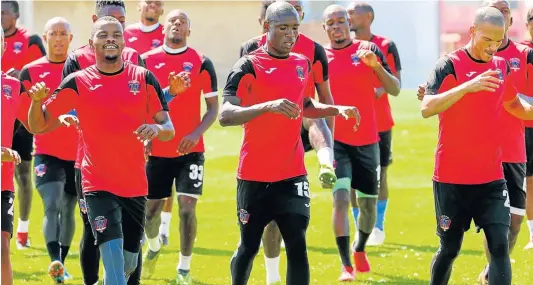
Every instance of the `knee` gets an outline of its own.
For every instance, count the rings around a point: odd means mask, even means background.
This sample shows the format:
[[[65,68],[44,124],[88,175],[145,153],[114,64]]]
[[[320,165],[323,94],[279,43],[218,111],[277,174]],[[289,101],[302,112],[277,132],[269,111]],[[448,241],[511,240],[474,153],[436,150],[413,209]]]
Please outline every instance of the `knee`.
[[[52,201],[50,202],[45,204],[45,216],[46,214],[47,218],[51,218],[51,216],[58,216],[60,211],[60,207],[58,201]]]
[[[509,247],[508,236],[506,235],[499,235],[487,239],[491,241],[489,242],[488,243],[488,248],[489,252],[492,257],[503,257],[509,254]]]
[[[377,199],[375,198],[366,198],[362,199],[359,199],[358,203],[361,215],[362,214],[372,214],[376,213],[377,201]]]
[[[161,209],[160,205],[155,205],[146,208],[146,221],[149,222],[153,221],[155,219],[159,218],[161,213]],[[163,202],[162,200],[161,202]]]
[[[516,224],[514,224],[512,223],[510,227],[510,232],[509,232],[511,236],[517,237],[519,235],[521,227],[520,223]]]
[[[459,241],[453,240],[441,240],[441,244],[437,254],[449,260],[454,260],[458,257],[460,250],[461,246],[461,242]]]
[[[180,219],[188,220],[194,218],[195,216],[195,207],[191,206],[182,206],[184,205],[180,206],[179,213]]]
[[[350,206],[350,196],[348,192],[349,191],[336,191],[334,194],[334,198],[333,205],[335,210],[337,211],[346,212]]]
[[[1,249],[2,263],[4,263],[4,260],[8,260],[8,259],[10,255],[10,241],[9,234],[7,233],[2,232],[1,243]]]

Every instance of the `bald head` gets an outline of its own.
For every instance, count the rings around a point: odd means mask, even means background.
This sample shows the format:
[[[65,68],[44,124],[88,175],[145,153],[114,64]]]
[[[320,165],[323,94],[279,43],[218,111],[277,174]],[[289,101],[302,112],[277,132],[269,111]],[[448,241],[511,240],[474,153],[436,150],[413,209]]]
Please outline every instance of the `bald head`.
[[[185,11],[178,9],[174,9],[169,12],[166,17],[165,22],[169,22],[170,20],[172,23],[172,20],[177,18],[182,19],[186,19],[190,28],[190,19],[188,15]]]
[[[343,6],[337,4],[333,4],[326,7],[326,8],[323,13],[323,18],[324,22],[328,20],[334,14],[343,14],[347,17],[348,16],[347,11]]]
[[[266,11],[265,16],[265,22],[270,23],[279,22],[277,23],[282,22],[285,18],[294,16],[297,18],[299,18],[298,12],[296,10],[292,5],[288,3],[283,1],[278,1],[280,2],[275,2],[270,5],[269,6]]]
[[[121,23],[115,18],[111,16],[105,16],[103,17],[98,19],[93,25],[92,31],[91,34],[91,38],[94,38],[95,33],[105,25],[110,24],[116,24],[122,27]],[[121,28],[120,31],[121,29],[123,33],[123,31]]]
[[[473,25],[475,26],[473,27],[478,27],[481,25],[485,24],[489,24],[504,28],[506,27],[505,19],[503,15],[498,9],[491,7],[484,7],[477,10],[475,16]]]
[[[70,23],[64,18],[60,17],[54,17],[47,21],[46,25],[45,23],[44,32],[46,33],[51,30],[53,30],[54,26],[62,25],[67,31],[69,33],[71,33]]]
[[[369,13],[372,21],[374,20],[374,11],[372,7],[369,3],[363,2],[352,2],[347,6],[347,10],[351,10],[354,11],[359,14],[364,14]]]
[[[482,3],[481,7],[492,7],[502,5],[508,7],[510,7],[511,6],[510,1],[506,0],[486,0]]]

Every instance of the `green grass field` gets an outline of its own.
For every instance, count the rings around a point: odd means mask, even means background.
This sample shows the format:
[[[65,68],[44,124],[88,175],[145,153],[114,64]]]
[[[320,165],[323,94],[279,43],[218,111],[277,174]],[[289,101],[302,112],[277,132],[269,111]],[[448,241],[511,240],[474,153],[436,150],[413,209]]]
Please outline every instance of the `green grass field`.
[[[368,248],[368,253],[372,268],[372,274],[358,274],[356,284],[401,284],[405,285],[428,284],[430,261],[438,246],[438,239],[435,234],[435,224],[431,180],[437,125],[436,119],[426,120],[422,119],[418,110],[419,104],[414,93],[405,91],[399,98],[391,98],[396,120],[393,143],[394,164],[390,167],[389,180],[391,195],[386,223],[387,240],[385,246]],[[240,127],[222,128],[217,123],[206,135],[206,158],[204,195],[198,203],[198,234],[192,262],[192,275],[197,284],[230,284],[229,262],[239,239],[239,235],[235,212],[235,175],[242,132]],[[311,284],[321,285],[336,284],[341,268],[331,224],[331,193],[320,188],[317,178],[318,167],[315,155],[311,152],[306,158],[312,193],[312,215],[307,237],[309,258],[311,266]],[[35,192],[32,210],[30,236],[33,248],[18,252],[12,240],[12,258],[16,284],[51,284],[47,271],[49,261],[41,230],[43,210],[39,195]],[[482,247],[482,236],[471,231],[467,232],[461,254],[455,263],[451,284],[460,285],[476,284],[477,276],[486,263]],[[154,277],[150,280],[143,280],[142,284],[174,284],[179,250],[178,218],[174,210],[170,246],[163,249]],[[513,284],[524,285],[533,285],[533,253],[521,250],[528,240],[527,228],[525,223],[513,255]],[[69,271],[75,278],[68,284],[82,284],[79,264],[78,243],[81,233],[80,221],[78,217],[76,235],[66,265]],[[259,251],[249,284],[265,284],[263,253]],[[282,276],[285,276],[286,259],[282,250]]]

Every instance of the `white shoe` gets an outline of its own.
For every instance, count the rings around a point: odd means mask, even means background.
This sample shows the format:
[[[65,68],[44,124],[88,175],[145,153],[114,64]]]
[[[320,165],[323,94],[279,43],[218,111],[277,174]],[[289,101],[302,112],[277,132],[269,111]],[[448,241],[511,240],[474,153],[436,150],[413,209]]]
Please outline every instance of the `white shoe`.
[[[385,239],[385,232],[377,228],[374,228],[367,242],[367,246],[378,246],[383,244]]]
[[[528,250],[533,249],[533,237],[529,242],[524,248],[524,250]]]

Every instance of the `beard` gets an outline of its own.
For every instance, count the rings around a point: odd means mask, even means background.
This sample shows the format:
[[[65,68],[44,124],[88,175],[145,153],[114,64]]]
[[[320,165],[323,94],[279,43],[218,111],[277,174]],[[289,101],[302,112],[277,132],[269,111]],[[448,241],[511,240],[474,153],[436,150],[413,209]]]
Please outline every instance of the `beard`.
[[[115,63],[119,58],[119,56],[117,55],[105,55],[104,58],[108,63]]]
[[[183,41],[183,39],[181,38],[170,38],[170,42],[174,44],[181,44]]]
[[[357,32],[357,28],[353,27],[350,27],[350,31],[353,32]]]
[[[345,42],[347,40],[343,38],[344,39],[336,39],[335,42],[337,44],[341,44]]]
[[[145,20],[149,22],[155,22],[158,20],[154,17],[147,16],[146,18],[145,16]]]

